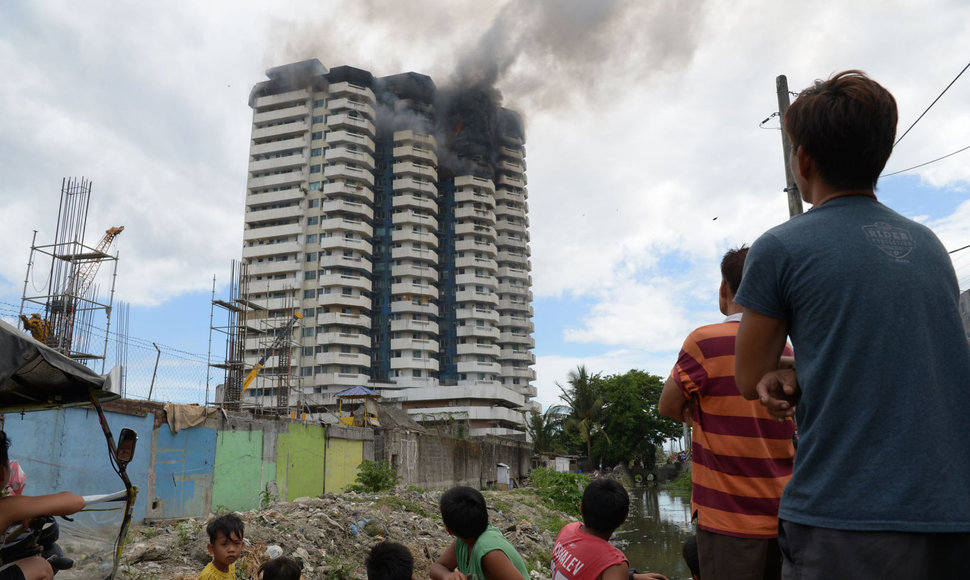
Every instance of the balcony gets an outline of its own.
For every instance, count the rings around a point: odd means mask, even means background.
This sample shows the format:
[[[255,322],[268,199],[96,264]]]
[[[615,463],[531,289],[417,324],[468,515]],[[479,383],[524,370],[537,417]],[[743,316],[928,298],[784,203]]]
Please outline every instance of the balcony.
[[[392,187],[395,192],[399,192],[414,191],[423,193],[437,200],[438,194],[437,187],[433,181],[423,180],[416,179],[412,177],[396,177],[392,182]],[[437,212],[437,206],[434,211]]]
[[[270,209],[264,209],[253,211],[246,211],[244,219],[245,223],[250,224],[269,221],[289,220],[295,218],[303,218],[304,210],[298,203],[287,207]]]
[[[331,130],[325,133],[324,142],[328,147],[335,147],[343,145],[354,145],[372,154],[375,150],[375,145],[373,139],[366,135],[344,130]]]
[[[534,369],[526,367],[518,368],[507,366],[503,366],[501,374],[504,377],[508,377],[522,379],[529,381],[534,381],[536,378],[536,372]]]
[[[373,104],[376,100],[373,91],[369,88],[354,84],[346,81],[329,85],[329,91],[332,96],[353,96],[359,98],[365,102]]]
[[[304,95],[304,100],[300,103],[290,107],[280,108],[264,111],[257,110],[253,116],[253,125],[286,120],[305,120],[309,113],[309,108],[306,104]]]
[[[283,278],[285,279],[261,280],[257,280],[251,279],[248,284],[251,292],[261,292],[268,293],[286,291],[290,291],[295,292],[300,285],[298,279],[294,277]]]
[[[503,145],[499,147],[499,152],[502,157],[510,158],[516,160],[524,160],[524,154],[521,149],[513,148],[508,147]]]
[[[473,239],[462,239],[455,242],[455,250],[458,252],[481,252],[489,255],[493,257],[497,254],[497,246],[492,241],[477,241]]]
[[[270,107],[277,107],[283,104],[294,104],[305,103],[309,97],[309,91],[305,90],[295,90],[277,94],[262,96],[258,97],[254,103],[256,111]]]
[[[499,326],[503,328],[515,328],[522,329],[531,333],[534,329],[534,325],[532,321],[529,317],[518,315],[500,315]]]
[[[497,325],[499,318],[499,314],[496,310],[490,309],[484,309],[475,307],[477,308],[460,308],[456,309],[456,315],[457,319],[466,321],[466,327],[469,320],[480,320],[489,321]]]
[[[332,217],[334,218],[321,219],[320,224],[321,231],[330,232],[342,231],[349,232],[355,232],[367,238],[373,237],[373,228],[370,224],[358,219],[351,219],[343,217]]]
[[[305,181],[308,175],[305,170],[296,170],[258,177],[250,177],[247,182],[247,189],[257,189],[282,186],[287,185],[299,184]]]
[[[371,298],[359,294],[351,295],[346,295],[339,291],[335,292],[320,294],[317,298],[318,304],[322,306],[334,306],[342,309],[346,307],[358,309],[365,311],[371,310],[372,302]]]
[[[498,306],[499,300],[498,295],[493,293],[478,292],[471,290],[462,291],[456,292],[455,299],[457,303],[480,303],[492,305],[493,307]]]
[[[392,332],[414,332],[431,333],[437,336],[438,330],[438,323],[426,320],[408,320],[390,320],[390,328]]]
[[[267,193],[255,193],[249,192],[246,197],[246,204],[249,206],[276,203],[303,199],[306,195],[297,187],[293,187],[282,190],[266,192]]]
[[[395,144],[413,144],[423,146],[432,149],[437,149],[437,144],[436,140],[432,135],[418,132],[410,130],[395,131],[393,137]]]
[[[348,314],[340,312],[331,312],[327,313],[322,313],[317,316],[317,323],[321,325],[336,325],[363,328],[369,330],[371,326],[371,320],[370,316],[362,314]]]
[[[315,354],[315,364],[363,367],[368,368],[371,366],[371,356],[359,353],[328,352]]]
[[[405,350],[416,350],[424,352],[437,353],[439,349],[439,344],[437,340],[429,339],[408,338],[392,338],[390,341],[390,349],[402,351]]]
[[[497,275],[500,278],[511,278],[531,284],[531,280],[529,278],[529,272],[526,270],[521,268],[506,266],[502,266],[498,268]]]
[[[519,349],[519,350],[504,348],[506,349],[501,349],[501,352],[498,356],[500,360],[505,361],[505,360],[526,362],[529,364],[535,364],[535,357],[534,353],[528,350]]]
[[[406,160],[412,160],[433,166],[437,166],[438,162],[438,158],[434,150],[429,148],[420,147],[412,145],[402,145],[393,147],[393,155],[395,159]]]
[[[455,218],[458,220],[478,220],[491,225],[495,225],[495,216],[494,212],[490,210],[478,209],[471,207],[456,207],[455,212]]]
[[[423,265],[417,264],[404,264],[392,266],[392,277],[421,278],[435,284],[438,280],[438,273],[436,268]]]
[[[421,213],[408,209],[409,210],[397,211],[391,214],[391,222],[395,225],[405,226],[410,225],[423,226],[433,231],[438,231],[438,221],[435,217]]]
[[[329,332],[316,334],[315,341],[316,345],[341,346],[346,346],[367,348],[371,348],[371,337],[365,334],[361,333]]]
[[[328,180],[347,180],[364,183],[369,187],[373,187],[374,183],[374,175],[369,171],[358,167],[354,167],[344,164],[338,164],[336,165],[329,165],[324,168],[323,176]]]
[[[495,209],[496,216],[511,216],[520,219],[525,219],[526,213],[523,208],[515,206],[511,206],[504,204],[500,204]]]
[[[287,272],[302,271],[303,264],[293,259],[278,261],[274,260],[266,262],[249,264],[246,271],[249,277],[258,276],[263,276]],[[283,305],[275,307],[280,309]]]
[[[371,206],[362,203],[336,198],[322,199],[321,208],[321,213],[331,214],[334,213],[343,213],[350,214],[358,219],[372,220],[374,216],[374,212]]]
[[[501,371],[501,365],[496,362],[464,361],[459,361],[457,364],[457,369],[459,373],[478,373],[499,374]]]
[[[496,260],[485,258],[479,258],[467,255],[455,258],[455,264],[457,268],[465,268],[480,269],[484,270],[486,276],[493,276],[498,269],[498,266]]]
[[[499,286],[496,277],[489,275],[481,275],[469,273],[455,275],[456,284],[470,286],[482,286],[494,290]]]
[[[357,100],[345,97],[331,98],[326,104],[328,110],[334,113],[346,111],[355,111],[360,115],[370,119],[376,118],[376,112],[374,108],[369,102]]]
[[[437,180],[437,171],[431,166],[424,164],[420,164],[409,161],[401,161],[393,164],[392,171],[395,177],[402,176],[413,176],[422,177],[433,182]]]
[[[499,235],[496,241],[496,244],[501,247],[508,248],[512,248],[528,255],[529,253],[529,242],[525,239],[521,237],[514,237],[507,235]]]
[[[298,150],[295,153],[273,157],[256,161],[250,161],[248,169],[249,173],[252,174],[284,169],[295,169],[301,171],[306,163],[306,159],[302,151]]]
[[[282,151],[295,150],[303,150],[309,145],[309,139],[304,135],[293,138],[257,144],[253,144],[250,149],[250,155],[252,156],[269,154]]]
[[[341,163],[356,164],[364,167],[373,172],[375,165],[373,156],[369,153],[358,151],[353,151],[344,147],[336,147],[327,149],[324,156],[328,163],[334,164]]]
[[[395,283],[391,284],[391,294],[394,296],[417,297],[426,297],[430,299],[436,299],[438,296],[438,290],[436,285],[432,284],[415,284],[411,282],[403,282],[401,283]]]
[[[401,230],[393,230],[392,235],[392,241],[396,243],[410,243],[415,242],[429,248],[437,248],[439,244],[437,235],[433,233],[423,230],[415,233],[411,228],[406,228]]]
[[[496,232],[494,228],[488,225],[484,225],[470,222],[464,223],[455,223],[455,231],[456,235],[477,235],[493,241],[496,234]]]
[[[327,126],[333,129],[345,129],[353,132],[364,133],[371,137],[375,134],[375,127],[373,122],[366,118],[361,116],[355,116],[345,113],[327,115],[326,120]]]
[[[372,289],[372,284],[370,280],[364,276],[358,275],[332,273],[330,274],[321,274],[318,279],[318,283],[321,288],[346,287],[355,289],[365,292],[370,292]]]
[[[500,332],[499,328],[492,326],[480,326],[465,324],[467,325],[457,327],[457,337],[466,337],[498,340],[500,336]]]
[[[403,313],[420,314],[437,318],[439,314],[439,309],[437,305],[430,302],[417,304],[412,301],[399,300],[391,302],[391,312],[395,314]],[[437,333],[437,328],[435,325],[434,332]],[[496,339],[498,336],[498,332],[496,329]]]
[[[454,181],[456,189],[467,187],[477,187],[482,189],[490,195],[494,195],[495,189],[493,182],[491,180],[469,175],[465,175],[455,177]]]
[[[514,332],[502,331],[499,340],[503,344],[515,344],[524,345],[524,347],[529,349],[534,348],[534,340],[529,334],[520,332]]]
[[[242,249],[242,256],[244,259],[265,257],[285,254],[294,254],[303,251],[303,246],[296,241],[282,243],[247,246]]]
[[[319,266],[321,269],[328,268],[343,268],[361,271],[370,274],[373,268],[370,260],[360,256],[328,255],[330,256],[319,256]]]
[[[455,202],[461,204],[468,204],[479,203],[485,206],[489,209],[493,209],[495,205],[495,197],[489,194],[474,191],[469,189],[459,190],[454,193]]]
[[[244,232],[244,241],[251,241],[263,239],[275,238],[285,236],[294,236],[302,233],[302,225],[298,222],[292,224],[254,228],[247,228]]]
[[[335,250],[339,251],[347,249],[356,250],[365,255],[370,256],[372,251],[372,245],[370,241],[362,238],[348,238],[338,235],[319,238],[319,248],[322,250]]]
[[[438,209],[438,205],[436,201],[425,197],[421,197],[407,193],[398,193],[393,196],[392,203],[395,210],[414,208],[432,214],[437,214]]]
[[[373,191],[362,183],[347,182],[342,180],[326,182],[323,187],[323,195],[328,196],[338,195],[345,196],[349,196],[372,205],[374,197]]]
[[[500,352],[499,346],[494,344],[483,344],[472,343],[468,344],[457,344],[457,353],[460,355],[468,355],[470,356],[481,355],[493,357],[498,357]]]
[[[258,141],[270,138],[275,138],[287,136],[294,136],[307,133],[309,130],[309,124],[304,120],[292,122],[257,129],[253,129],[251,137],[253,141]]]
[[[401,356],[403,357],[392,357],[390,360],[390,366],[392,370],[411,369],[415,369],[433,371],[439,371],[439,360],[431,358],[415,358]]]
[[[362,372],[358,373],[323,373],[315,374],[311,379],[312,385],[316,386],[335,387],[350,387],[365,384],[370,380],[370,376]]]
[[[419,249],[409,246],[391,248],[391,255],[392,259],[404,259],[408,258],[434,264],[438,264],[438,256],[437,252],[424,248]]]

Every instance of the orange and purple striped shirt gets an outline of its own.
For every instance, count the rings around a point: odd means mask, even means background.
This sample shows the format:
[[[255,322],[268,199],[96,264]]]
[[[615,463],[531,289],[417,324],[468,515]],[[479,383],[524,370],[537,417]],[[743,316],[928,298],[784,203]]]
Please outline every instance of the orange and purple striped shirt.
[[[671,375],[686,397],[694,400],[692,437],[693,469],[692,509],[697,515],[699,528],[716,533],[745,538],[771,538],[777,536],[777,515],[781,494],[792,473],[794,452],[793,440],[794,424],[790,419],[783,422],[774,421],[758,401],[748,401],[741,396],[734,379],[735,345],[739,316],[731,316],[725,322],[701,327],[693,331],[685,341]],[[786,345],[784,354],[791,356],[792,350]]]

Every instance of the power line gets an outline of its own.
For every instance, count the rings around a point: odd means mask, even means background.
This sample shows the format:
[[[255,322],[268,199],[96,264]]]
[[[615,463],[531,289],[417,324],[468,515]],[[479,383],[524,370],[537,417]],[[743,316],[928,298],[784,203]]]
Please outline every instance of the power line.
[[[937,102],[966,70],[970,67],[970,63],[968,63],[936,98],[910,126],[897,140],[894,144],[895,147]]]
[[[904,169],[893,172],[892,173],[884,174],[880,177],[887,177],[895,175],[928,165],[952,156],[967,150],[970,149],[970,145],[953,152],[935,159]]]

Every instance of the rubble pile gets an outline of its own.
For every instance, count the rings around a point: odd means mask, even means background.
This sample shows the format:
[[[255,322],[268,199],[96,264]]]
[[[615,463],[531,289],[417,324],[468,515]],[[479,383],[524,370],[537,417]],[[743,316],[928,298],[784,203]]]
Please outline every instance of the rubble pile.
[[[443,527],[438,510],[439,491],[424,491],[408,488],[375,495],[358,493],[328,494],[318,498],[300,498],[291,502],[271,502],[263,509],[237,513],[245,523],[245,551],[236,568],[240,578],[250,578],[261,563],[274,556],[284,555],[301,559],[304,565],[303,579],[310,580],[327,578],[346,579],[366,578],[363,562],[371,547],[385,539],[407,545],[415,559],[415,578],[427,578],[431,565],[452,540]],[[123,579],[194,580],[209,560],[204,529],[208,518],[131,526],[118,576]],[[489,507],[490,522],[501,530],[524,558],[534,578],[549,577],[550,551],[559,528],[574,518],[545,506],[543,499],[525,490],[483,492]],[[100,563],[80,561],[76,573],[82,578]]]

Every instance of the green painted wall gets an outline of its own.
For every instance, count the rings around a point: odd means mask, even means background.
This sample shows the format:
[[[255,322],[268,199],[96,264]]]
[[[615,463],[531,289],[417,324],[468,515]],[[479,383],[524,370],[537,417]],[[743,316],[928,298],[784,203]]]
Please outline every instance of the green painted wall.
[[[287,432],[282,432],[278,435],[276,455],[276,478],[280,498],[291,501],[299,497],[319,497],[324,491],[324,472],[326,429],[319,425],[304,425],[296,423],[289,423]]]
[[[326,475],[325,480],[327,493],[340,493],[349,485],[355,482],[358,467],[363,459],[363,441],[328,438],[326,448]]]
[[[218,432],[215,454],[211,510],[216,511],[221,505],[230,510],[244,511],[259,507],[260,493],[264,488],[266,478],[262,476],[263,431],[247,431],[223,430]]]

